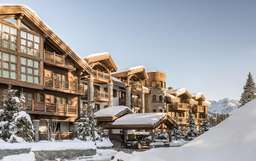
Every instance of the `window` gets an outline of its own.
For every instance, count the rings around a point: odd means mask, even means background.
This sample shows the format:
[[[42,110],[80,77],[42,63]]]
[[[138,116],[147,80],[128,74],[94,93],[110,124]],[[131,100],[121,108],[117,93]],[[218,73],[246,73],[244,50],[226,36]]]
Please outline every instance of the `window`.
[[[16,79],[16,56],[14,55],[2,52],[0,52],[0,76],[6,78]]]
[[[32,104],[33,98],[33,94],[31,93],[24,92],[23,94],[25,98],[25,109],[28,110],[32,110]]]
[[[1,29],[0,35],[1,33],[0,37],[1,41],[0,45],[1,47],[9,49],[15,51],[16,49],[16,45],[17,33],[17,29],[13,27],[8,26],[1,24],[0,25],[0,31]]]
[[[159,102],[161,102],[162,104],[163,100],[163,96],[161,94],[159,97]]]
[[[21,37],[20,46],[21,44],[21,51],[22,53],[37,57],[41,56],[39,54],[40,46],[39,48],[40,41],[40,37],[31,33],[25,32],[26,31],[21,31],[20,35]]]
[[[37,93],[36,96],[36,102],[41,103],[45,102],[44,101],[44,94],[40,93]]]
[[[153,109],[154,114],[156,111],[156,109]]]
[[[54,84],[55,82],[54,87],[56,88],[67,89],[68,87],[68,82],[67,75],[55,73],[53,73],[54,79]]]
[[[40,83],[39,68],[39,63],[38,61],[27,58],[21,57],[21,68],[20,66],[21,70],[21,73],[20,78],[22,81],[26,81],[26,82],[38,84]]]
[[[152,102],[156,102],[156,95],[153,95],[153,97]]]

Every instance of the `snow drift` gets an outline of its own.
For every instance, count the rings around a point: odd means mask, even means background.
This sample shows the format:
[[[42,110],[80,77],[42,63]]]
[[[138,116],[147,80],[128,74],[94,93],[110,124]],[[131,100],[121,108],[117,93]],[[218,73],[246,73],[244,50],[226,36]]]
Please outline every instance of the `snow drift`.
[[[255,161],[256,155],[255,153],[256,149],[256,124],[255,126],[256,118],[256,100],[253,100],[237,110],[233,112],[231,116],[223,122],[209,131],[187,144],[181,147],[177,148],[164,148],[152,149],[148,151],[144,152],[137,152],[132,155],[123,155],[123,153],[116,154],[116,156],[126,161],[187,161],[243,161]]]

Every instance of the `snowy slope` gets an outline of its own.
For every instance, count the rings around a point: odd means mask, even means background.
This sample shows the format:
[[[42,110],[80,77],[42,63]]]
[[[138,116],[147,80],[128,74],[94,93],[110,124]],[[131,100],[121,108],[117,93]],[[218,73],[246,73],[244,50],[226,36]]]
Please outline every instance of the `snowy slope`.
[[[224,114],[228,114],[232,112],[234,110],[238,108],[239,104],[240,103],[236,100],[225,98],[223,99],[222,99],[218,101],[210,101],[211,104],[210,105],[208,111],[210,113]]]
[[[217,126],[211,129],[207,132],[189,143],[181,147],[175,148],[165,148],[151,149],[150,151],[133,153],[133,155],[124,155],[120,152],[119,156],[126,161],[187,161],[256,161],[256,128],[255,124],[256,120],[256,100],[254,100],[240,108],[234,111],[230,117]]]

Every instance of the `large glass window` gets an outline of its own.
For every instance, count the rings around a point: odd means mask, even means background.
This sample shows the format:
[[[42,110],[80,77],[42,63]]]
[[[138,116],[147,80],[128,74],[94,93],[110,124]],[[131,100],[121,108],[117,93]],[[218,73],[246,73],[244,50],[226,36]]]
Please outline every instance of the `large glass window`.
[[[23,82],[24,81],[31,83],[39,84],[40,83],[39,68],[40,70],[39,63],[38,61],[27,58],[21,57],[21,73],[20,78]]]
[[[3,52],[0,52],[0,76],[6,78],[16,79],[16,62],[17,57],[14,55]]]
[[[16,45],[17,33],[17,29],[13,27],[8,26],[3,24],[0,24],[0,39],[1,41],[0,46],[4,48],[5,48],[15,51],[16,49]]]
[[[29,55],[38,57],[39,56],[40,42],[40,37],[31,33],[23,31],[22,30],[20,34],[21,38],[21,42],[20,40],[21,46],[21,53],[27,54]]]

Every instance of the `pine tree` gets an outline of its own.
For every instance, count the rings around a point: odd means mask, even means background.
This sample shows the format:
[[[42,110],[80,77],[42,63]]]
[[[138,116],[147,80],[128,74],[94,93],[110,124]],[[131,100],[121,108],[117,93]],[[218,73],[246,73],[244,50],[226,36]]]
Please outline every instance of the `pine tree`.
[[[209,130],[209,125],[210,127],[209,122],[208,120],[203,120],[200,126],[199,133],[202,134],[207,131]]]
[[[25,100],[23,95],[21,94],[18,98],[18,95],[16,90],[8,90],[7,100],[4,101],[4,104],[0,111],[0,138],[6,141],[11,142],[30,141],[28,142],[33,141],[33,137],[34,133],[33,126],[30,116],[24,111],[21,110],[24,109]]]
[[[184,136],[182,131],[180,127],[181,126],[176,126],[172,129],[171,138],[172,136],[172,140],[179,140],[184,138]]]
[[[77,124],[77,138],[81,140],[92,140],[94,141],[101,138],[102,132],[100,127],[99,129],[96,125],[96,122],[94,116],[94,106],[92,105],[90,105],[86,111],[84,109],[82,112],[79,119],[76,124]]]
[[[188,140],[193,140],[198,134],[197,128],[196,126],[194,117],[191,110],[189,112],[189,123],[186,135],[185,139],[186,138]]]
[[[247,103],[254,99],[255,98],[255,94],[256,90],[254,81],[252,77],[251,73],[249,73],[248,76],[246,83],[244,87],[244,90],[241,96],[241,98],[239,102],[240,102],[241,106],[242,106]]]

